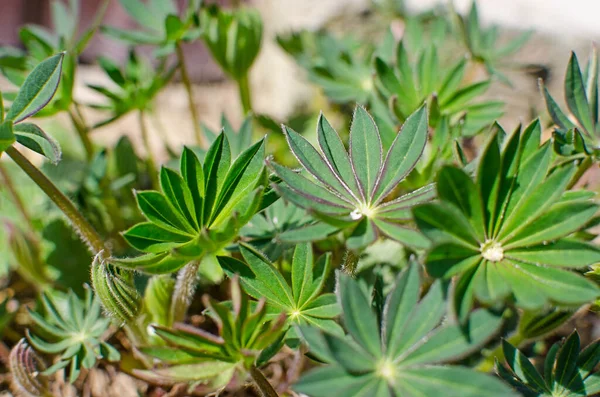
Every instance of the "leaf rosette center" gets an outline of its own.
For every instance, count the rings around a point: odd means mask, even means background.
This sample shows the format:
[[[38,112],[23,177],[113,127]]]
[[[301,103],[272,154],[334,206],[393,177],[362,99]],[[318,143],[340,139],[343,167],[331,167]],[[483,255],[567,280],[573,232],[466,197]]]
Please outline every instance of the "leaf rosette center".
[[[483,258],[489,261],[494,262],[498,262],[504,260],[504,250],[501,243],[493,241],[488,241],[481,245],[481,253]]]

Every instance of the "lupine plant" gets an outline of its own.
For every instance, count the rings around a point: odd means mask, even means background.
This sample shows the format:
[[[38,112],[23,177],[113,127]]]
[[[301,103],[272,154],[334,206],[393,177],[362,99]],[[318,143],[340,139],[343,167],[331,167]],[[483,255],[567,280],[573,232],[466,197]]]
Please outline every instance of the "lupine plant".
[[[598,159],[598,58],[595,47],[584,71],[573,53],[564,81],[565,108],[548,81],[541,86],[549,114],[534,112],[534,120],[508,134],[496,120],[508,106],[494,96],[494,85],[508,82],[501,69],[518,56],[528,32],[502,47],[498,28],[482,28],[475,3],[466,17],[445,6],[414,16],[401,0],[379,1],[360,19],[367,29],[291,31],[275,39],[264,33],[259,10],[233,2],[231,7],[190,0],[184,6],[173,0],[121,0],[113,5],[103,2],[90,26],[80,26],[78,1],[52,1],[53,32],[31,25],[19,30],[24,50],[0,46],[0,71],[12,86],[0,98],[0,390],[8,383],[13,396],[94,395],[98,379],[127,383],[141,396],[219,395],[380,397],[435,396],[591,396],[600,393],[596,369],[600,360],[596,318],[600,302],[600,257],[595,173]],[[321,90],[277,125],[272,114],[254,114],[251,99],[265,95],[249,79],[262,45],[276,40]],[[192,78],[185,56],[187,45],[203,41],[208,54],[239,89],[240,101],[200,120]],[[124,62],[102,56],[93,61],[112,82],[104,86],[75,76],[79,57],[100,26],[102,34],[130,47]],[[195,141],[176,147],[169,138],[178,132],[153,102],[158,95],[172,90],[178,76],[184,84]],[[101,19],[109,6],[122,7],[138,26],[131,30],[116,29]],[[60,112],[73,127],[85,151],[71,144]],[[101,95],[99,99],[80,99],[78,84]],[[151,133],[163,131],[159,145],[149,145]],[[126,113],[137,112],[138,122],[128,126]],[[141,135],[144,147],[139,149],[130,135]],[[112,130],[115,141],[95,138]]]

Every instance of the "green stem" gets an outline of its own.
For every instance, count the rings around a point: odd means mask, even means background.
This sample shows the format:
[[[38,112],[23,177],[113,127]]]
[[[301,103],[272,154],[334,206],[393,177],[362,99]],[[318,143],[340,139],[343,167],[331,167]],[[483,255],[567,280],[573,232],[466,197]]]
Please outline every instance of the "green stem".
[[[246,74],[237,81],[239,89],[239,93],[243,111],[244,115],[246,115],[252,111],[252,107],[248,74]]]
[[[192,119],[196,143],[202,147],[206,147],[207,143],[200,127],[200,121],[197,112],[191,83],[185,62],[184,53],[180,41],[176,41],[176,49],[182,81],[187,92],[189,109]]]
[[[77,209],[70,199],[63,194],[49,179],[15,148],[12,146],[6,150],[6,154],[14,160],[17,164],[46,194],[59,208],[66,216],[83,241],[87,244],[89,249],[93,254],[97,254],[106,248],[102,239],[91,225]]]
[[[496,359],[501,362],[505,359],[503,349],[501,342],[494,350],[486,354],[485,358],[477,364],[476,369],[482,372],[490,372],[494,367]],[[518,348],[526,340],[518,331],[506,339],[509,343]]]
[[[579,180],[590,167],[592,166],[593,162],[590,157],[591,156],[586,156],[581,162],[577,168],[576,172],[569,183],[567,189],[571,189]]]
[[[31,232],[35,234],[35,228],[32,220],[23,202],[16,189],[13,181],[6,169],[1,163],[0,165],[0,174],[4,182],[4,186],[7,188],[8,192],[12,199],[20,214],[27,224]]]
[[[201,259],[199,259],[188,263],[179,271],[171,300],[171,308],[170,312],[172,317],[171,325],[177,322],[181,322],[184,320],[194,294],[197,282],[197,274]]]
[[[256,366],[252,366],[249,371],[255,385],[260,393],[261,397],[278,397],[278,395],[272,386],[262,373]]]
[[[81,141],[86,154],[86,158],[89,162],[93,158],[94,152],[93,145],[88,134],[89,130],[86,126],[78,113],[80,113],[78,109],[76,112],[71,109],[69,109],[68,113],[71,119],[73,125]]]
[[[152,184],[153,188],[158,188],[158,175],[155,161],[149,139],[149,135],[146,124],[145,112],[143,110],[139,110],[138,114],[138,118],[141,134],[142,139],[146,153],[146,160],[148,171]]]

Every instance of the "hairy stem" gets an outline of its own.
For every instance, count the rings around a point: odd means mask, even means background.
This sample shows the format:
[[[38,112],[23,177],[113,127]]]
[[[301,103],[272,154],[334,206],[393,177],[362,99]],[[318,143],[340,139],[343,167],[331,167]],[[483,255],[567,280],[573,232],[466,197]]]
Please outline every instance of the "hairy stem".
[[[171,324],[183,321],[184,319],[194,294],[197,282],[197,273],[201,260],[199,259],[191,262],[186,265],[179,271],[171,300],[171,309],[170,311],[172,318]]]
[[[20,214],[27,224],[31,232],[35,232],[35,229],[33,225],[33,222],[23,202],[16,189],[13,181],[6,169],[1,163],[0,165],[0,175],[9,194],[12,200]]]
[[[89,249],[93,254],[97,254],[106,248],[102,239],[92,226],[77,209],[71,200],[62,193],[49,179],[15,148],[12,146],[6,150],[7,155],[13,159],[17,164],[44,192],[59,208],[66,216],[83,241],[87,244]]]
[[[73,109],[69,109],[68,113],[75,129],[80,139],[86,154],[86,158],[89,162],[93,158],[94,152],[93,145],[88,134],[89,130],[82,118],[79,110],[74,111]]]
[[[192,87],[186,65],[185,64],[185,59],[183,50],[180,41],[176,41],[176,49],[182,81],[187,92],[189,109],[192,119],[196,143],[202,147],[206,147],[206,142],[200,127],[200,121],[197,112]]]
[[[347,250],[344,256],[342,265],[342,269],[345,273],[349,275],[354,276],[356,271],[360,255],[352,250]]]
[[[262,373],[256,366],[252,366],[249,371],[253,381],[255,385],[260,393],[261,397],[278,397],[278,395],[272,386]]]
[[[243,111],[244,115],[246,115],[252,111],[252,107],[248,74],[246,74],[237,81],[239,89],[239,93]]]
[[[146,153],[146,161],[149,175],[151,179],[152,185],[154,188],[158,188],[158,176],[155,159],[154,158],[152,149],[150,144],[148,130],[147,130],[145,113],[143,110],[139,110],[138,114],[138,118],[141,135],[144,146]]]

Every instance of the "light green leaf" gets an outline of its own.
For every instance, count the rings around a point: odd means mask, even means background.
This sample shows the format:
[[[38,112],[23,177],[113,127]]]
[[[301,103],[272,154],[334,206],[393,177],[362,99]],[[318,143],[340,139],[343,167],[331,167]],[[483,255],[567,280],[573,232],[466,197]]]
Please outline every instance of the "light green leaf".
[[[421,156],[426,145],[428,133],[428,118],[426,106],[422,106],[406,120],[387,154],[380,178],[377,184],[377,189],[373,201],[378,202],[389,194],[410,172],[414,167]]]
[[[350,132],[350,158],[353,169],[358,179],[365,202],[370,203],[375,201],[373,196],[379,174],[382,164],[382,149],[380,135],[373,119],[362,106],[357,106],[355,110]]]
[[[64,53],[60,53],[45,60],[36,66],[26,79],[21,87],[6,116],[6,120],[12,120],[15,124],[33,115],[43,108],[51,99],[56,91],[60,80],[62,64]]]
[[[54,165],[58,164],[60,161],[62,153],[58,142],[45,133],[41,128],[34,124],[30,123],[21,123],[14,126],[13,131],[17,141],[18,142],[28,148],[44,156]]]
[[[339,278],[338,296],[343,312],[343,319],[347,330],[362,347],[374,357],[380,357],[382,353],[379,332],[379,328],[375,314],[372,310],[370,303],[358,283],[347,275],[341,274]]]

